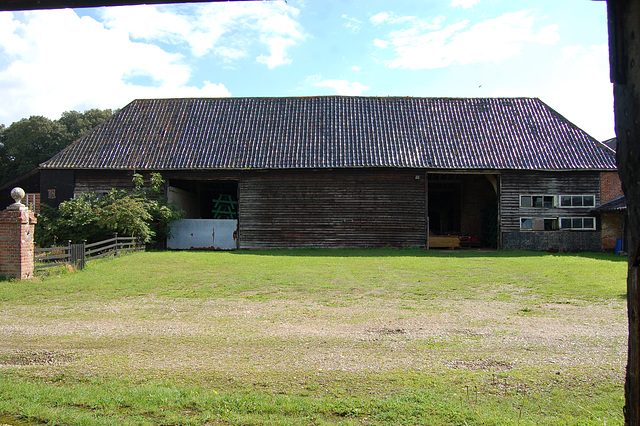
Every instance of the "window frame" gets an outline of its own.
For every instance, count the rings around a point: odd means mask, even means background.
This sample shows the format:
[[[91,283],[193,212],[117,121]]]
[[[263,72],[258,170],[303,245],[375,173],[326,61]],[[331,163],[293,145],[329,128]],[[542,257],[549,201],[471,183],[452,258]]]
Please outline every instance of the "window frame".
[[[534,194],[519,194],[519,208],[523,208],[546,209],[555,208],[557,205],[556,195]],[[534,200],[537,196],[538,197],[542,198],[542,206],[536,206]],[[529,198],[530,204],[529,206],[523,205],[522,199],[526,197]],[[551,206],[545,206],[545,199],[550,199],[551,203]]]
[[[558,224],[560,230],[583,231],[592,231],[597,230],[597,222],[595,216],[563,216],[558,218]],[[586,219],[591,219],[593,222],[593,227],[585,227],[584,223]],[[571,227],[564,227],[562,223],[564,219],[565,220],[571,220]],[[575,220],[580,220],[583,225],[580,227],[574,227],[573,225]]]
[[[596,205],[596,194],[559,194],[558,197],[558,206],[561,208],[571,208],[569,209],[578,208],[594,208]],[[563,205],[563,197],[571,197],[571,205]],[[573,205],[574,197],[581,197],[582,201],[581,200],[582,205]],[[585,205],[584,200],[587,196],[593,199],[593,205]]]
[[[555,231],[559,230],[559,218],[555,217],[541,217],[521,216],[520,218],[519,216],[520,231],[525,231],[544,232]],[[547,229],[537,230],[533,229],[533,223],[535,219],[541,219],[546,226],[546,221],[551,221],[551,229]],[[523,227],[523,225],[525,220],[529,220],[532,227]]]
[[[519,220],[520,226],[520,230],[523,231],[533,231],[533,218],[531,217],[520,217]],[[527,220],[529,221],[531,226],[529,227],[523,227],[524,221],[525,221]]]

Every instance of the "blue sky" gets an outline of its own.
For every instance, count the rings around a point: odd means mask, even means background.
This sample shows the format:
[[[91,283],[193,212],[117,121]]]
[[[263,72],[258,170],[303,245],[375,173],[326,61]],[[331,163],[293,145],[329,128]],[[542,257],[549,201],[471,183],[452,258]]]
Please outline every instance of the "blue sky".
[[[0,124],[8,125],[22,118],[40,114],[55,120],[63,111],[96,108],[120,108],[136,98],[344,95],[373,96],[472,97],[519,96],[538,97],[600,141],[614,136],[612,86],[609,81],[606,11],[606,2],[582,0],[388,0],[290,0],[286,1],[211,3],[0,13]]]

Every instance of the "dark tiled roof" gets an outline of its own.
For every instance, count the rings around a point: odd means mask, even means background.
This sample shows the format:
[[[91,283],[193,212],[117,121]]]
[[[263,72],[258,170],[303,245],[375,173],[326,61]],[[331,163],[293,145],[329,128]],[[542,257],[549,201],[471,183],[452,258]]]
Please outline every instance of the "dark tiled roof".
[[[601,212],[621,212],[627,209],[626,196],[622,196],[608,202],[602,204],[594,209],[592,211]]]
[[[606,170],[615,169],[615,159],[611,150],[585,133],[536,98],[437,98],[328,96],[324,97],[173,99],[135,100],[111,118],[43,164],[43,168],[160,170],[193,168],[198,169],[338,168],[383,167],[454,169]]]
[[[602,143],[606,145],[614,151],[618,150],[617,149],[617,138],[612,138],[607,140],[602,142]]]

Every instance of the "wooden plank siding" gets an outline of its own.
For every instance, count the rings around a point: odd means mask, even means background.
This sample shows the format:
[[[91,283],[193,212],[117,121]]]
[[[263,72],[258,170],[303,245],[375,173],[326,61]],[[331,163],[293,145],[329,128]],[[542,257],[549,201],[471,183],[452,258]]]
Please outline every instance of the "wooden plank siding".
[[[591,211],[592,207],[576,208],[562,208],[558,206],[551,208],[520,208],[519,195],[595,195],[595,205],[600,205],[600,172],[546,172],[502,171],[501,176],[500,206],[501,246],[507,249],[542,250],[577,251],[601,251],[600,236],[600,231],[580,230],[576,231],[566,230],[539,231],[525,230],[520,230],[520,218],[524,217],[539,218],[550,218],[595,216]]]
[[[40,187],[41,201],[53,207],[58,207],[61,202],[73,198],[74,194],[75,176],[75,172],[72,170],[42,170],[40,174]]]
[[[490,181],[484,175],[467,173],[429,174],[429,180],[425,169],[363,168],[359,169],[318,169],[304,170],[288,169],[266,170],[178,170],[161,172],[169,185],[200,184],[210,188],[218,186],[237,187],[239,248],[252,249],[313,247],[328,248],[350,247],[355,248],[391,246],[427,248],[427,207],[429,186],[448,180],[460,183],[460,235],[481,236],[487,224],[482,222],[482,212],[496,201],[495,192]],[[520,231],[520,217],[557,218],[561,217],[592,216],[591,208],[520,208],[519,195],[595,195],[596,206],[600,204],[600,172],[549,172],[503,171],[499,175],[499,244],[502,248],[536,250],[600,250],[600,231]],[[132,171],[88,171],[76,170],[74,193],[87,191],[104,192],[114,187],[132,189]]]
[[[107,170],[103,171],[85,170],[77,170],[75,173],[75,178],[74,195],[86,192],[93,192],[99,194],[105,193],[114,188],[130,190],[134,189],[133,178],[134,171],[111,171]]]
[[[353,170],[275,171],[253,172],[241,178],[239,192],[239,229],[240,247],[254,249],[284,247],[350,247],[411,246],[426,247],[426,201],[424,172],[415,170],[383,169],[357,169]]]
[[[550,209],[530,208],[520,208],[519,196],[528,194],[537,195],[551,195],[572,194],[579,195],[594,194],[596,198],[595,202],[596,206],[600,204],[600,177],[599,172],[550,172],[502,171],[500,200],[501,208],[501,226],[503,232],[520,230],[519,217],[553,217],[587,215],[591,208],[554,208]]]

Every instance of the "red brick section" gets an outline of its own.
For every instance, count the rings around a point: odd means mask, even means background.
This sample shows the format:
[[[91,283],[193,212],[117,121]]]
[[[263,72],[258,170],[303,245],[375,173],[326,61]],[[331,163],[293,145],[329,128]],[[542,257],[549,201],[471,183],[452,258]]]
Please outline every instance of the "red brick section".
[[[621,182],[618,174],[616,170],[615,172],[601,172],[600,187],[601,194],[600,195],[600,204],[603,204],[607,202],[620,197],[624,195],[622,189]]]
[[[620,214],[605,213],[601,215],[601,226],[602,234],[601,232],[602,249],[605,250],[611,251],[615,249],[618,238],[622,238],[623,221],[623,216]]]
[[[603,250],[615,250],[617,239],[622,237],[622,215],[603,213],[601,216],[601,228],[602,232],[601,237],[602,246]],[[619,176],[617,172],[601,172],[600,187],[600,204],[603,204],[614,199],[621,197],[623,193]]]
[[[0,275],[12,278],[27,279],[33,277],[34,265],[34,231],[36,220],[35,214],[23,205],[17,206],[15,204],[0,212]]]

